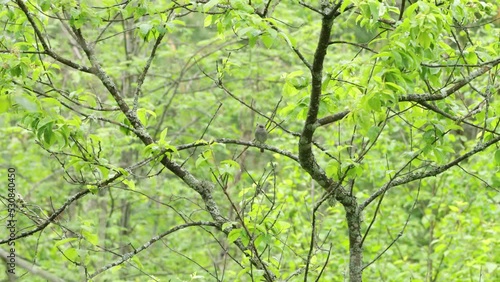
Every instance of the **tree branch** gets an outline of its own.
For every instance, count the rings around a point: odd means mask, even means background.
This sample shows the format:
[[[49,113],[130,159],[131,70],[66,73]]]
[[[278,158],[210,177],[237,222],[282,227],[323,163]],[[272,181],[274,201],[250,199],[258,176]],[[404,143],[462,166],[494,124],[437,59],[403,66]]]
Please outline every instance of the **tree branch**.
[[[408,183],[417,180],[437,175],[442,173],[454,166],[474,155],[484,150],[490,146],[500,141],[500,136],[497,136],[489,141],[481,144],[477,144],[474,149],[466,153],[452,161],[444,165],[436,167],[429,171],[419,172],[415,173],[411,173],[403,177],[400,177],[391,181],[380,188],[359,206],[360,210],[362,210],[378,197],[390,189],[394,187]]]
[[[166,33],[167,32],[164,33],[159,35],[151,51],[151,53],[148,59],[146,64],[143,69],[137,81],[137,86],[134,95],[134,107],[133,105],[134,110],[137,110],[138,104],[138,98],[143,84],[149,69],[155,56],[158,47],[164,37]]]
[[[209,222],[205,222],[201,221],[199,222],[195,222],[187,223],[176,226],[161,234],[152,238],[147,242],[137,249],[131,252],[124,254],[121,259],[110,264],[104,266],[97,270],[93,273],[88,276],[87,279],[92,279],[101,273],[111,268],[119,265],[125,262],[131,258],[135,255],[141,252],[146,249],[159,240],[166,236],[175,232],[189,227],[196,226],[209,226],[218,227],[217,223]]]
[[[331,32],[334,19],[335,19],[336,11],[332,10],[327,16],[323,17],[319,40],[317,45],[311,70],[312,84],[312,88],[310,96],[310,101],[306,120],[299,141],[299,158],[301,166],[310,174],[312,178],[318,182],[322,187],[326,188],[336,186],[333,180],[327,177],[325,172],[317,163],[312,151],[312,141],[314,132],[317,126],[316,124],[322,90],[322,77],[323,65],[327,52]]]
[[[420,102],[440,100],[444,99],[451,95],[460,89],[474,79],[482,75],[487,72],[492,68],[500,63],[500,58],[496,59],[486,63],[481,67],[473,72],[467,77],[458,81],[450,87],[446,89],[441,90],[441,93],[437,94],[430,93],[426,94],[412,94],[404,95],[399,98],[399,101],[409,101]]]
[[[38,276],[50,282],[61,282],[65,281],[65,280],[47,271],[46,271],[40,267],[35,265],[34,263],[23,259],[18,256],[16,256],[15,261],[16,266],[18,266],[24,269],[29,272],[34,276]],[[8,257],[9,253],[2,249],[0,249],[0,258],[2,258],[7,261],[9,259]]]
[[[290,152],[271,146],[267,144],[260,144],[248,141],[237,140],[235,139],[221,138],[219,139],[212,140],[208,142],[201,142],[197,141],[192,143],[181,145],[176,147],[179,151],[191,148],[210,145],[216,143],[229,144],[233,144],[242,145],[250,147],[262,148],[279,154],[287,157],[299,163],[299,158],[295,155]]]
[[[75,69],[88,73],[93,73],[93,70],[91,68],[75,63],[68,59],[64,58],[60,56],[51,49],[45,40],[41,32],[38,28],[33,17],[32,16],[27,7],[22,0],[16,0],[16,2],[26,16],[34,30],[36,35],[39,39],[44,49],[44,53],[55,59],[55,60],[68,66]]]
[[[337,113],[336,114],[325,117],[317,120],[317,122],[313,125],[316,127],[322,126],[338,121],[342,119],[348,114],[351,112],[349,111],[345,111]]]

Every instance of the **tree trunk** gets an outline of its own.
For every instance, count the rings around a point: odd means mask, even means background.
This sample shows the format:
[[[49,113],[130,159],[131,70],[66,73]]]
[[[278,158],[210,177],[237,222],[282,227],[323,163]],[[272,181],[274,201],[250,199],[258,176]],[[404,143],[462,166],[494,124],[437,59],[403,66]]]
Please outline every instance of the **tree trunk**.
[[[361,224],[360,213],[358,207],[354,206],[355,207],[345,207],[346,212],[346,216],[348,224],[349,234],[349,251],[350,255],[349,272],[349,282],[362,282],[362,240],[360,222]]]

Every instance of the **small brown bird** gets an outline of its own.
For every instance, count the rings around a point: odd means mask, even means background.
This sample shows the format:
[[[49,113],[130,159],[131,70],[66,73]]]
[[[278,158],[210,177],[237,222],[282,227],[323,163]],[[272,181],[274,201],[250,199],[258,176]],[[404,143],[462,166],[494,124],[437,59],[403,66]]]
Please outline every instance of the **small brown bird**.
[[[255,132],[255,137],[256,141],[260,143],[260,144],[264,144],[268,137],[268,133],[264,125],[260,124],[258,124],[256,129]],[[261,153],[265,151],[264,150],[262,147],[260,150]]]

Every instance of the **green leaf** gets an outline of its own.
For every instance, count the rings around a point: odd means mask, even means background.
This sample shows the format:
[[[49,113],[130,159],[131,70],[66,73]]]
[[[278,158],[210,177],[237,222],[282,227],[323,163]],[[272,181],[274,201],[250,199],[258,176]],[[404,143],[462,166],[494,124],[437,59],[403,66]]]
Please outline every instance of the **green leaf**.
[[[374,141],[375,139],[378,135],[380,131],[380,128],[376,126],[372,126],[368,131],[367,136],[370,140],[370,141]]]
[[[376,111],[380,111],[381,109],[381,102],[379,98],[375,97],[372,97],[368,99],[368,104],[372,110]]]
[[[211,15],[206,15],[205,19],[204,20],[204,27],[207,27],[211,25],[213,21],[213,16]]]
[[[98,235],[85,230],[82,230],[82,234],[88,242],[89,241],[92,245],[97,246],[98,244]]]
[[[269,34],[265,34],[261,36],[261,39],[264,44],[267,48],[271,48],[275,41],[275,38],[271,37]]]
[[[419,35],[418,40],[419,44],[424,48],[426,49],[430,47],[432,40],[432,39],[429,32],[421,32]]]
[[[73,242],[80,239],[76,238],[77,237],[71,237],[69,238],[65,238],[61,240],[56,241],[56,244],[55,242],[54,247],[57,247],[65,244],[69,242]]]
[[[231,230],[229,234],[228,235],[228,243],[232,243],[241,237],[242,231],[242,230],[238,228],[234,228],[236,229]]]
[[[252,6],[248,5],[246,1],[240,0],[232,0],[231,3],[232,7],[236,10],[241,10],[249,14],[254,12],[254,10]]]
[[[340,165],[337,160],[332,160],[328,162],[325,168],[325,171],[328,176],[332,177],[337,180],[338,180],[338,176],[340,171]]]
[[[404,94],[405,93],[405,89],[402,87],[394,83],[390,82],[385,82],[385,84],[391,88],[396,91],[396,93]]]
[[[218,4],[219,4],[220,0],[212,0],[208,1],[205,5],[204,3],[203,8],[204,12],[208,12],[211,9]]]
[[[377,1],[370,1],[369,4],[370,9],[370,13],[374,21],[378,21],[379,17],[379,9],[380,3]]]
[[[53,1],[49,0],[43,0],[40,4],[41,10],[44,12],[48,11],[50,8],[51,2]]]
[[[4,95],[0,96],[0,114],[6,112],[10,109],[11,105],[11,102],[10,95]]]
[[[207,154],[203,153],[199,155],[195,163],[195,167],[197,167],[197,168],[204,164],[208,164],[208,160],[205,155]]]
[[[76,249],[71,247],[63,251],[64,256],[71,261],[76,261],[78,257],[78,253]]]
[[[137,110],[137,115],[142,124],[147,125],[148,120],[148,116],[152,116],[152,117],[156,118],[156,114],[152,111],[148,109],[142,108],[141,108]]]
[[[495,152],[494,156],[495,156],[494,158],[497,165],[500,165],[500,149],[497,149]]]
[[[91,193],[95,195],[98,191],[98,190],[97,186],[93,185],[86,185],[86,187]]]
[[[221,161],[221,164],[224,164],[234,168],[237,170],[240,170],[240,164],[233,160],[227,159],[229,160],[225,160]]]
[[[164,142],[166,141],[166,137],[168,132],[168,127],[166,127],[160,134],[159,142],[162,143],[160,142]]]
[[[124,178],[123,183],[127,186],[132,190],[135,190],[135,182],[133,180],[125,179]]]
[[[238,272],[237,277],[238,278],[240,278],[251,271],[253,269],[249,267],[246,267],[242,269]]]
[[[446,156],[442,149],[438,147],[434,147],[436,148],[433,148],[433,153],[436,158],[438,163],[444,163],[446,159],[445,158]]]
[[[343,1],[342,2],[342,3],[340,7],[340,12],[344,12],[347,7],[352,3],[352,0],[345,0]]]
[[[139,257],[140,256],[134,255],[131,259],[135,264],[136,267],[138,267],[138,269],[143,270],[144,268],[144,266],[141,261]]]
[[[146,34],[151,30],[153,26],[151,24],[147,23],[143,23],[139,25],[139,28],[142,34]]]

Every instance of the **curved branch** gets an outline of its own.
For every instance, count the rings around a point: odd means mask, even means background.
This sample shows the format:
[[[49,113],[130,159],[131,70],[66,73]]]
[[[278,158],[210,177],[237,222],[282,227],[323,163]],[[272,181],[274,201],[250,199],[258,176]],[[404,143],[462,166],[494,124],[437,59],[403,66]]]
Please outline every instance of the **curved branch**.
[[[27,7],[22,0],[17,0],[16,2],[27,18],[34,30],[36,35],[40,41],[44,49],[44,53],[51,57],[57,61],[66,65],[72,68],[88,73],[93,73],[92,68],[77,64],[70,60],[62,57],[58,55],[58,54],[51,50],[41,32],[38,28],[33,17],[32,16]]]
[[[119,265],[125,262],[131,258],[135,255],[141,252],[149,247],[157,241],[170,234],[188,227],[197,226],[209,226],[218,227],[218,224],[211,222],[205,222],[201,221],[197,222],[187,223],[176,226],[161,234],[152,238],[147,242],[137,249],[131,252],[124,254],[120,260],[114,262],[104,266],[94,272],[87,277],[88,279],[92,279],[101,273],[111,268]]]
[[[444,165],[436,167],[431,170],[423,172],[411,173],[403,177],[401,177],[389,182],[380,188],[359,206],[360,210],[362,210],[378,197],[390,189],[394,187],[398,186],[417,180],[437,175],[442,173],[446,171],[452,167],[457,165],[461,162],[480,152],[484,150],[490,146],[500,141],[500,136],[498,136],[489,141],[481,144],[477,144],[474,149],[466,153],[452,161]]]
[[[74,195],[70,198],[57,210],[46,220],[35,228],[35,229],[19,234],[13,238],[8,239],[0,240],[0,245],[3,244],[7,243],[10,241],[14,241],[21,238],[27,237],[37,232],[42,230],[46,227],[52,222],[73,202],[81,198],[87,194],[91,191],[87,189],[81,191]]]
[[[489,71],[494,67],[500,64],[500,58],[487,62],[478,69],[474,71],[467,77],[458,81],[450,87],[446,89],[441,90],[441,93],[437,94],[427,93],[429,94],[412,94],[404,95],[399,98],[399,101],[407,101],[420,102],[441,100],[446,98],[456,92],[464,86],[476,78],[484,74]]]

